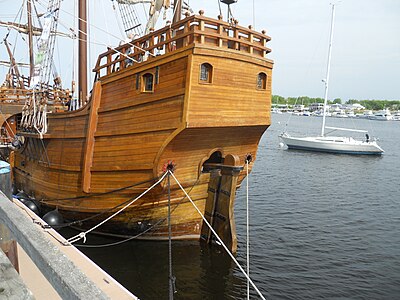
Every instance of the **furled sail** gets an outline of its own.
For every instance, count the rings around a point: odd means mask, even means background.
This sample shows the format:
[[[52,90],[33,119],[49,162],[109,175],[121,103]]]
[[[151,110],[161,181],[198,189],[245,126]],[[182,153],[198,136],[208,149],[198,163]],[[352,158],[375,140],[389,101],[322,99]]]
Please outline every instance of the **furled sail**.
[[[149,19],[146,26],[145,30],[145,34],[148,34],[152,28],[154,29],[160,14],[162,8],[167,9],[170,7],[170,0],[153,0],[151,3],[149,14]]]

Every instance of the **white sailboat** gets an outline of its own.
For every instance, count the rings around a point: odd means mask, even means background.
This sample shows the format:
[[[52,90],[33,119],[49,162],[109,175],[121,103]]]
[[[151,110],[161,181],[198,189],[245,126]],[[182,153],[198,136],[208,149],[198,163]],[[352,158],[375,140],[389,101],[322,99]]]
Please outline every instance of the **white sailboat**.
[[[283,132],[279,137],[289,149],[297,149],[302,150],[324,152],[350,154],[368,154],[379,155],[385,151],[377,144],[376,140],[370,140],[367,130],[357,130],[345,128],[331,127],[325,126],[327,111],[326,113],[328,94],[328,89],[330,69],[331,53],[332,49],[334,24],[335,6],[336,5],[332,4],[332,13],[328,59],[325,86],[325,91],[322,128],[320,136],[298,137],[290,136],[287,132]],[[351,137],[335,136],[327,136],[324,129],[331,129],[330,133],[339,130],[365,133],[366,140],[358,140]]]

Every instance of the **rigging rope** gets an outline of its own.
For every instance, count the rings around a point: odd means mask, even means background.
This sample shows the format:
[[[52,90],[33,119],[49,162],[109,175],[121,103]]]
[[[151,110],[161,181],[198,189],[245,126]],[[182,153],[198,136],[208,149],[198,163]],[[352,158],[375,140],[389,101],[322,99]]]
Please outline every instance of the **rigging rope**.
[[[239,268],[240,270],[251,284],[261,298],[261,299],[265,300],[265,298],[251,279],[246,273],[245,271],[239,263],[231,252],[223,242],[221,238],[218,235],[204,216],[196,205],[191,198],[187,193],[175,176],[171,171],[168,171],[172,176],[175,180],[178,185],[181,189],[186,195],[196,210],[202,218],[205,223],[209,228],[220,243],[228,254]]]
[[[128,238],[121,241],[116,242],[107,244],[94,245],[78,244],[74,244],[74,246],[80,247],[93,248],[97,248],[113,246],[121,244],[137,238],[146,233],[150,231],[167,220],[166,216],[165,218],[161,219],[151,226],[150,227],[134,236],[128,237]],[[174,207],[171,212],[171,216],[174,212],[183,201],[183,200],[187,198],[185,194],[178,202]],[[199,183],[200,179],[200,176],[196,181],[191,187],[188,193],[189,194],[190,194],[194,187]]]
[[[155,224],[143,231],[134,236],[132,236],[126,239],[112,243],[95,245],[79,244],[73,244],[77,247],[90,248],[99,248],[115,246],[129,241],[135,239],[157,227],[159,225],[167,220],[167,217],[159,220]],[[43,224],[35,218],[31,216],[30,212],[31,212],[28,208],[17,199],[13,199],[13,202],[18,206],[23,209],[32,220],[34,224],[36,224],[40,226],[56,240],[61,244],[65,246],[70,246],[70,244],[66,244],[65,239],[61,240],[51,233],[48,229],[54,228],[58,229],[67,226],[50,226],[46,224]],[[178,207],[186,197],[185,194],[179,201],[171,211],[171,215]],[[188,195],[192,191],[195,186],[200,182],[200,176],[189,190]],[[125,204],[134,198],[132,198],[127,201],[113,208],[114,209]],[[81,222],[84,220],[80,220]]]
[[[52,225],[54,226],[47,225],[41,226],[44,228],[49,228],[53,227],[58,229],[66,227],[70,227],[73,225],[82,223],[100,216],[103,215],[108,212],[111,212],[120,207],[131,201],[131,200],[135,198],[133,197],[111,208],[104,210],[99,213],[93,215],[83,219],[77,220],[71,222],[58,225]],[[92,197],[95,196],[99,196],[113,193],[119,191],[134,187],[155,180],[154,178],[149,180],[140,182],[133,185],[106,192],[87,195],[84,195],[73,198],[56,199],[52,199],[53,201],[66,200],[75,200]],[[43,203],[45,201],[39,201]]]
[[[218,3],[220,16],[222,16],[222,12],[220,0],[217,0]]]
[[[161,178],[155,183],[145,191],[138,196],[127,204],[122,208],[101,222],[90,229],[84,232],[82,232],[75,236],[67,240],[67,244],[71,244],[83,238],[85,244],[86,238],[86,234],[87,234],[96,229],[114,217],[119,214],[138,200],[146,194],[162,181],[168,173],[166,171]]]
[[[65,241],[57,240],[65,246],[69,246],[73,243],[83,238],[84,244],[86,241],[86,235],[102,225],[120,213],[142,197],[157,185],[168,175],[168,194],[169,200],[168,217],[169,221],[168,222],[170,227],[170,217],[171,213],[170,206],[170,174],[174,178],[180,189],[184,192],[185,196],[182,200],[187,197],[197,211],[199,213],[203,220],[210,229],[216,238],[225,250],[242,272],[261,298],[261,299],[265,300],[265,298],[254,283],[249,276],[243,269],[239,263],[235,258],[212,227],[196,205],[183,187],[172,172],[169,170],[163,174],[158,181],[128,204],[118,211],[95,226],[88,230],[72,237]],[[171,295],[171,291],[175,291],[174,282],[175,278],[171,275],[172,265],[172,255],[171,244],[169,244],[170,272],[169,271],[170,284],[173,289],[170,290],[170,297]],[[126,241],[135,238],[133,237],[129,238],[129,239],[122,241],[106,245],[102,245],[103,247],[108,246],[116,245],[122,243]],[[170,240],[172,235],[170,228],[169,227],[169,234]],[[84,245],[76,245],[79,246],[86,246]],[[248,168],[247,169],[247,176],[248,174]],[[248,167],[248,161],[246,166]]]
[[[253,0],[253,4],[252,2],[253,6],[253,28],[255,31],[256,26],[255,22],[256,24],[255,9],[255,0]]]
[[[120,36],[119,40],[124,39],[124,32],[120,23],[120,21],[118,17],[117,12],[115,8],[114,1],[113,3],[113,9],[116,20],[120,34],[121,34],[121,38]]]
[[[85,23],[90,27],[92,27],[110,36],[119,40],[121,40],[121,38],[108,32],[104,30],[99,27],[92,24],[89,24],[87,20],[83,20],[82,18],[77,17],[70,13],[60,8],[59,10],[79,21],[81,21]],[[108,47],[117,52],[119,52],[111,46],[103,43],[97,42],[91,42],[94,44],[102,45]],[[146,50],[129,42],[127,44],[133,47],[145,52]],[[156,57],[156,55],[151,53],[148,53],[154,57]],[[86,35],[88,34],[83,32],[79,30],[77,31],[80,32]],[[43,6],[44,5],[39,2],[42,0],[38,0],[39,4]],[[61,26],[63,24],[60,22]],[[63,25],[66,29],[65,25]]]

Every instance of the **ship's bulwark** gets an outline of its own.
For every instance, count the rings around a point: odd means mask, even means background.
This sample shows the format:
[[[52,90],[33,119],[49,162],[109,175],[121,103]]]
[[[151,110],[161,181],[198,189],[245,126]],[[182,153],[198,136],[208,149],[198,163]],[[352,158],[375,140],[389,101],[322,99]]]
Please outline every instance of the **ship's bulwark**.
[[[244,166],[247,155],[252,155],[250,170],[254,162],[259,141],[270,122],[271,76],[272,62],[227,48],[210,47],[205,44],[191,44],[177,51],[158,56],[136,65],[99,77],[88,104],[78,111],[51,114],[48,118],[49,130],[42,140],[32,134],[26,134],[23,149],[16,153],[14,170],[16,186],[42,202],[43,207],[48,210],[57,207],[67,220],[71,221],[83,219],[117,206],[143,192],[162,174],[166,164],[171,160],[175,166],[174,173],[203,213],[208,195],[210,174],[202,172],[204,163],[212,156],[221,157],[218,163],[223,165],[225,156],[232,155],[237,157],[237,166]],[[165,181],[120,214],[99,228],[103,232],[126,236],[132,236],[145,231],[142,238],[168,238],[167,224],[168,198]],[[200,216],[172,179],[172,225],[174,238],[199,238],[203,223]],[[205,63],[212,66],[212,81],[205,83],[200,80],[201,65]],[[81,224],[86,228],[96,224],[109,215],[106,213]],[[100,196],[95,195],[133,185],[148,180],[147,184]],[[153,90],[145,91],[144,84],[149,73],[153,78]],[[260,73],[264,73],[267,79],[265,88],[260,88],[257,81]],[[68,200],[50,201],[46,200],[84,196],[90,197]],[[242,170],[237,182],[238,186],[245,176]]]

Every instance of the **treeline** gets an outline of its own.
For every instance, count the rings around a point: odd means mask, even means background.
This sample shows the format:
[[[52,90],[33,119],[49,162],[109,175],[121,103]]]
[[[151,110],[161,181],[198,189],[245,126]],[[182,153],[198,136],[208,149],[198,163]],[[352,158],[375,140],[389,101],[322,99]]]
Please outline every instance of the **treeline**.
[[[381,110],[387,108],[391,110],[400,110],[400,100],[362,100],[350,99],[345,102],[343,102],[341,98],[337,98],[333,100],[328,100],[328,104],[353,104],[358,103],[365,107],[366,109],[371,110]],[[297,105],[301,104],[305,106],[309,106],[313,103],[323,103],[325,99],[321,98],[313,98],[305,96],[295,97],[288,97],[286,98],[282,96],[276,95],[272,95],[272,104],[284,104],[293,105],[297,104]]]

